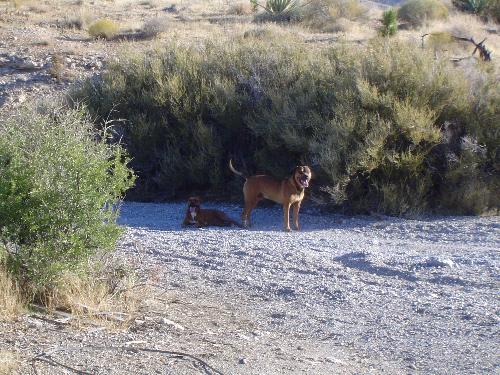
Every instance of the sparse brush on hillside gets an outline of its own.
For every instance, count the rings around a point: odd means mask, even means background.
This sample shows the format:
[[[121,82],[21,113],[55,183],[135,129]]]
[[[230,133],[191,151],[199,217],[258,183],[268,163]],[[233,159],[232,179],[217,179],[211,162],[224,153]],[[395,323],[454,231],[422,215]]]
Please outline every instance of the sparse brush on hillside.
[[[463,73],[444,59],[436,59],[432,52],[391,39],[375,40],[363,48],[332,47],[317,49],[281,34],[266,40],[247,38],[188,47],[171,44],[165,50],[127,57],[110,65],[109,71],[98,80],[88,80],[75,96],[85,99],[95,115],[107,116],[113,108],[115,116],[128,119],[119,129],[141,177],[134,198],[147,199],[161,192],[162,196],[172,198],[198,189],[227,195],[231,190],[240,194],[240,187],[228,170],[227,163],[230,157],[246,164],[250,172],[264,172],[286,177],[290,168],[301,161],[311,164],[317,176],[315,193],[328,197],[330,203],[363,211],[374,210],[396,214],[439,208],[455,212],[476,213],[498,208],[500,99],[491,88],[493,80],[485,74],[474,89],[475,95]],[[483,187],[481,195],[475,193],[477,183]]]
[[[424,22],[437,19],[444,19],[448,17],[448,8],[439,0],[409,0],[401,6],[398,12],[398,18],[408,23],[413,26],[421,26]]]
[[[73,271],[99,249],[112,249],[122,230],[114,223],[118,213],[118,201],[133,182],[131,172],[126,165],[128,161],[122,148],[118,145],[106,145],[107,134],[93,129],[88,117],[80,110],[48,110],[44,114],[26,109],[17,115],[4,119],[0,125],[0,238],[0,258],[4,260],[8,272],[19,282],[24,294],[41,296],[56,285],[60,275],[67,271]]]

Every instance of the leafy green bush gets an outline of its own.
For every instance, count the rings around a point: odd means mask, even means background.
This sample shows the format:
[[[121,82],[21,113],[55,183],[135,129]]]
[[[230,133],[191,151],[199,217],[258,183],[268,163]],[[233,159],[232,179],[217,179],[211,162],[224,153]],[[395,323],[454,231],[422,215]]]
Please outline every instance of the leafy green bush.
[[[397,12],[396,10],[391,8],[391,9],[387,10],[383,12],[382,21],[382,26],[380,30],[381,35],[384,36],[392,36],[396,34],[397,30]]]
[[[89,34],[94,38],[111,39],[117,35],[119,31],[119,25],[115,22],[111,20],[107,19],[99,19],[91,24],[88,29]]]
[[[301,161],[311,164],[317,176],[314,193],[323,195],[331,203],[363,211],[376,210],[399,214],[450,206],[444,201],[460,190],[461,182],[448,173],[467,164],[466,175],[477,181],[477,176],[483,176],[493,195],[494,177],[498,172],[499,97],[486,83],[495,81],[485,74],[472,88],[464,73],[444,59],[436,59],[430,51],[394,40],[376,40],[362,48],[332,47],[314,48],[284,34],[274,35],[268,39],[240,38],[228,43],[222,41],[187,47],[174,44],[146,55],[127,56],[112,64],[100,80],[88,80],[74,96],[86,100],[95,116],[107,116],[113,108],[115,116],[128,119],[118,130],[133,158],[133,166],[141,176],[134,197],[143,200],[159,194],[166,198],[178,197],[195,190],[208,190],[213,193],[241,195],[240,187],[226,166],[231,156],[249,172],[265,172],[285,177],[292,166]],[[461,145],[467,138],[484,148],[484,156],[470,164]],[[482,210],[498,207],[492,200],[486,199],[476,205]],[[457,198],[453,211],[461,211],[460,202]]]
[[[421,26],[426,20],[444,19],[448,17],[448,8],[439,0],[409,0],[401,6],[398,12],[398,18],[409,23],[414,26]]]
[[[64,271],[73,270],[84,260],[98,249],[109,249],[113,247],[121,231],[115,222],[118,212],[118,201],[133,182],[131,171],[126,165],[128,161],[120,145],[106,145],[106,133],[96,133],[86,115],[81,110],[53,111],[44,114],[29,110],[4,120],[0,125],[0,244],[0,258],[6,257],[9,270],[22,282],[24,288],[37,292],[50,287]]]

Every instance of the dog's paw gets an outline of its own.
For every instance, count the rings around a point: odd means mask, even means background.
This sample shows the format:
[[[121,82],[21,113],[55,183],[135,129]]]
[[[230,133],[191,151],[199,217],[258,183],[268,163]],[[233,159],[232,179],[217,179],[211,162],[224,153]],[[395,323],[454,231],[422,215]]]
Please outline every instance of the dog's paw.
[[[284,228],[284,231],[287,232],[291,232],[291,228],[289,226],[288,228]]]

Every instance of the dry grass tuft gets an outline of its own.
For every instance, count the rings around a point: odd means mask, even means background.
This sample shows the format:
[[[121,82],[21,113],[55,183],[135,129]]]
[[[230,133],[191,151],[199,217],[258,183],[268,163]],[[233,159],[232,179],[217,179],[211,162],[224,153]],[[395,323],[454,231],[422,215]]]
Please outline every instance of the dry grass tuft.
[[[147,288],[141,284],[138,284],[134,273],[118,260],[109,255],[104,254],[93,259],[85,266],[86,270],[78,274],[69,272],[64,273],[57,283],[55,288],[44,293],[40,298],[42,304],[52,311],[57,310],[71,312],[74,323],[81,324],[88,322],[97,322],[110,328],[122,328],[127,326],[134,317],[148,295]]]
[[[228,14],[233,15],[239,15],[241,16],[246,15],[250,15],[254,13],[254,9],[250,3],[248,2],[240,2],[242,3],[237,3],[230,6],[227,12]]]
[[[119,31],[120,27],[117,23],[109,19],[99,19],[90,25],[88,31],[90,35],[94,38],[111,39],[117,35]]]
[[[366,20],[368,13],[368,9],[357,0],[312,0],[302,11],[302,20],[304,24],[313,29],[325,32],[346,32],[356,26],[350,25],[357,21]]]
[[[168,30],[168,20],[163,17],[158,17],[147,20],[144,24],[142,28],[142,33],[145,38],[152,38],[156,37],[160,35]]]
[[[19,287],[0,264],[0,320],[10,320],[15,318],[20,315],[23,310],[23,299]]]
[[[59,81],[63,79],[64,67],[65,66],[63,56],[59,54],[54,54],[51,58],[51,64],[49,69],[48,70],[49,75],[50,75],[54,78]]]
[[[18,365],[18,359],[17,355],[9,351],[0,350],[0,375],[9,375],[13,374]]]

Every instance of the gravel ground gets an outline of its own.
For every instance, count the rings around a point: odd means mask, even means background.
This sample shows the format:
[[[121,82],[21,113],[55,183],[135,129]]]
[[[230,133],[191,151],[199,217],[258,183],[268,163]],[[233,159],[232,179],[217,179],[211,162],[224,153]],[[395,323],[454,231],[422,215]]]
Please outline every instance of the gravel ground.
[[[499,374],[499,270],[500,218],[454,217],[407,220],[385,217],[351,217],[323,214],[310,210],[301,214],[302,232],[282,233],[281,210],[278,206],[257,209],[254,213],[254,227],[250,230],[232,228],[180,229],[186,205],[125,203],[119,223],[128,227],[117,252],[134,263],[137,269],[149,272],[151,281],[162,288],[164,305],[159,311],[149,311],[126,330],[110,330],[93,327],[76,328],[47,322],[31,315],[21,319],[13,331],[0,324],[0,331],[5,339],[0,348],[21,353],[24,358],[52,350],[51,363],[37,361],[35,368],[27,360],[20,374],[55,374],[72,373],[64,365],[94,374],[412,374]],[[205,204],[207,208],[220,208],[236,219],[242,208],[233,205]]]
[[[360,359],[363,370],[373,368],[374,372],[406,373],[410,372],[450,374],[491,373],[499,371],[498,299],[500,227],[500,218],[449,217],[407,220],[393,218],[347,217],[306,212],[300,217],[304,231],[289,233],[281,232],[281,210],[277,207],[257,209],[254,214],[254,226],[251,230],[229,229],[179,229],[185,208],[183,204],[144,204],[128,203],[123,208],[121,222],[129,228],[123,243],[125,251],[140,248],[148,257],[149,261],[164,269],[170,283],[190,289],[232,305],[235,310],[245,312],[260,331],[273,333],[292,340],[299,338],[318,348],[318,354],[311,353],[312,363],[321,362],[323,368],[309,372],[330,374],[343,359],[335,360],[340,353]],[[221,208],[235,218],[241,213],[240,207],[207,205],[213,208]],[[259,373],[250,369],[244,373]],[[280,373],[275,369],[268,373]]]

